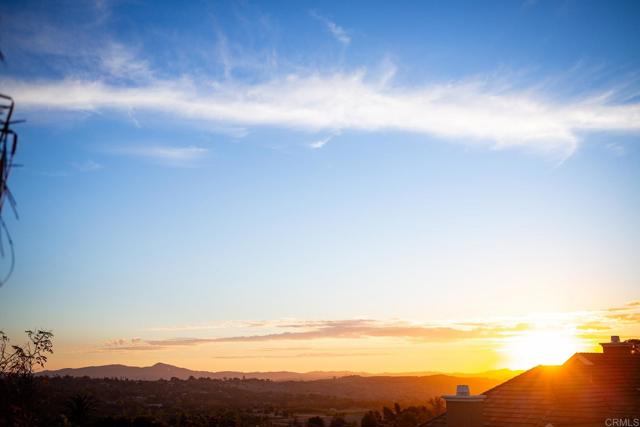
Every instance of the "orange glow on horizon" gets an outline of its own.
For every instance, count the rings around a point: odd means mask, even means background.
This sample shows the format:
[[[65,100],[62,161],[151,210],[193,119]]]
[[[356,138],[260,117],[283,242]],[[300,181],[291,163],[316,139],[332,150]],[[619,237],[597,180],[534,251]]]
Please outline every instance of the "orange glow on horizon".
[[[390,320],[280,320],[257,322],[249,327],[240,322],[219,327],[213,333],[208,327],[183,329],[175,328],[142,330],[140,338],[82,337],[56,336],[56,353],[47,362],[47,369],[120,364],[134,366],[151,366],[159,362],[196,370],[252,372],[257,371],[342,371],[376,373],[479,373],[502,369],[523,370],[539,365],[560,365],[577,352],[600,352],[598,343],[609,341],[609,335],[618,335],[625,339],[639,336],[640,301],[603,309],[577,312],[558,312],[536,313],[506,318],[472,319],[466,323],[459,320],[430,323]],[[221,336],[234,338],[226,341],[213,339]],[[190,334],[188,338],[177,339],[178,334]]]

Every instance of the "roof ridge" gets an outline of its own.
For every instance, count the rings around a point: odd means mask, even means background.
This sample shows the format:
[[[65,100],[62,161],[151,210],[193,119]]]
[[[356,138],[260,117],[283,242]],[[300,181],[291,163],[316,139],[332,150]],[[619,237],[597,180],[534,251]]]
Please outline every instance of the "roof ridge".
[[[528,370],[521,373],[513,377],[508,380],[501,383],[479,394],[485,394],[493,392],[497,389],[510,383],[514,381],[519,378],[532,373],[533,371],[546,366],[544,365],[536,365]],[[554,365],[548,365],[551,366],[556,366]]]
[[[515,376],[480,393],[488,398],[482,412],[501,426],[513,425],[513,418],[519,409],[525,409],[528,426],[542,427],[551,420],[568,419],[589,408],[583,415],[591,417],[614,413],[619,407],[626,411],[637,403],[637,394],[628,387],[640,391],[640,356],[627,358],[605,358],[602,353],[576,352],[563,363],[559,365],[537,365]],[[420,427],[441,426],[446,424],[448,410],[420,425]],[[624,399],[619,402],[607,394],[613,386],[621,392]],[[607,379],[616,377],[610,388],[607,384]],[[485,419],[485,426],[489,425]]]

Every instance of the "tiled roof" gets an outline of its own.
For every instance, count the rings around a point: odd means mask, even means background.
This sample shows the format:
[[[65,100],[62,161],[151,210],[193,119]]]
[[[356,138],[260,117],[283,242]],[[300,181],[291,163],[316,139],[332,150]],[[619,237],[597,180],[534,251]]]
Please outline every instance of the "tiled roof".
[[[550,424],[555,427],[604,426],[607,418],[640,418],[640,354],[620,356],[597,353],[577,353],[560,366],[538,366],[482,394],[486,395],[483,408],[484,425],[488,427],[516,426],[527,427],[544,427]],[[426,423],[425,427],[443,427],[447,426],[446,413]]]

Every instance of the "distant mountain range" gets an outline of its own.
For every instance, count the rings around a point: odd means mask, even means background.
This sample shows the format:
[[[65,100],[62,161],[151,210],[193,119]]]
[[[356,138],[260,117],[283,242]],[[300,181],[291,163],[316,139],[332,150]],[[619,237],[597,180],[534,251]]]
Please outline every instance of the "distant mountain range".
[[[367,377],[419,377],[439,375],[445,375],[453,377],[472,378],[481,378],[499,381],[504,381],[522,372],[504,369],[471,374],[462,373],[444,374],[433,372],[381,373],[374,374],[364,372],[342,371],[317,371],[301,373],[287,371],[259,372],[219,371],[213,372],[192,370],[162,363],[158,363],[147,367],[137,367],[118,364],[77,368],[67,368],[56,370],[49,370],[41,371],[36,375],[51,376],[63,376],[101,378],[125,378],[133,380],[153,380],[177,378],[182,379],[188,379],[189,377],[218,379],[229,378],[266,379],[274,381],[310,381],[354,376]]]

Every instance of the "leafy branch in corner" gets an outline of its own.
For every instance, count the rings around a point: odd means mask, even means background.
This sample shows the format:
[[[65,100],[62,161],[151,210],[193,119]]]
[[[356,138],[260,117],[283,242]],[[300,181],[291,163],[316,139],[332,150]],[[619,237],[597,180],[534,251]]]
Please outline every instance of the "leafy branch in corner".
[[[39,367],[44,368],[49,355],[53,353],[52,331],[41,330],[33,331],[29,330],[25,332],[29,340],[24,346],[11,345],[7,336],[3,331],[0,331],[0,377],[13,376],[29,376],[33,374],[34,368]]]

